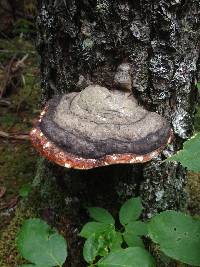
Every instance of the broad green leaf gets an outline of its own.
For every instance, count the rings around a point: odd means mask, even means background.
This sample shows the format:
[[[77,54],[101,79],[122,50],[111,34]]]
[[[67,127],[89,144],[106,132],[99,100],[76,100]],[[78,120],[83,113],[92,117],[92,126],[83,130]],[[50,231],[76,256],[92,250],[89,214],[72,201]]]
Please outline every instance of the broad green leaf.
[[[97,264],[98,267],[155,267],[155,263],[153,258],[147,251],[143,249],[138,247],[133,247],[135,248],[129,248],[111,253],[102,260],[100,260]]]
[[[183,166],[188,168],[188,169],[193,171],[196,172],[200,172],[200,133],[195,134],[190,140],[186,141],[183,145],[183,149],[179,151],[174,155],[166,159],[166,161],[176,161],[180,162]]]
[[[110,251],[115,251],[121,249],[122,241],[123,243],[122,234],[120,232],[116,232],[114,229],[112,232],[111,230],[108,234],[109,247]]]
[[[97,222],[89,222],[85,224],[82,229],[79,235],[82,237],[87,238],[89,238],[91,235],[96,233],[96,234],[100,233],[99,234],[104,232],[110,229],[112,229],[112,226],[108,224]]]
[[[160,245],[160,250],[168,256],[174,259],[181,261],[181,262],[195,266],[200,266],[200,221],[195,220],[190,216],[184,214],[180,212],[170,211],[165,211],[153,217],[148,225],[148,229],[150,238],[156,243]]]
[[[139,236],[144,236],[148,234],[148,232],[147,223],[145,223],[141,221],[137,221],[129,223],[125,226],[125,232],[133,234]]]
[[[115,224],[115,221],[112,215],[105,209],[97,207],[90,207],[92,208],[88,208],[89,213],[90,217],[99,222],[110,224]]]
[[[200,83],[199,81],[196,85],[199,90],[200,90]]]
[[[129,223],[137,220],[141,214],[141,213],[143,209],[141,201],[142,200],[138,197],[139,198],[132,198],[126,201],[122,206],[120,210],[119,215],[120,223],[123,225],[125,225]]]
[[[17,237],[17,246],[20,253],[25,259],[36,265],[40,266],[45,265],[46,267],[51,266],[56,266],[61,265],[65,262],[67,255],[67,245],[65,239],[55,231],[50,228],[47,223],[39,219],[27,219],[23,225]]]
[[[134,221],[136,222],[132,222],[126,225],[125,228],[124,239],[128,246],[133,247],[144,247],[143,241],[141,238],[141,236],[144,236],[148,234],[147,225],[146,223],[139,221]]]
[[[101,234],[97,236],[98,242],[98,255],[103,257],[107,255],[109,251],[108,246],[108,240],[106,240],[106,233],[102,234]]]
[[[31,186],[28,184],[26,184],[22,186],[19,191],[19,195],[24,198],[28,197],[28,196],[31,191]]]
[[[129,233],[124,233],[124,239],[126,243],[129,247],[139,247],[144,248],[144,244],[142,239],[140,239],[142,238],[138,236],[132,235]]]
[[[83,256],[86,262],[91,263],[93,263],[95,259],[98,254],[98,241],[95,235],[93,235],[89,237],[86,241],[84,245],[83,252]]]

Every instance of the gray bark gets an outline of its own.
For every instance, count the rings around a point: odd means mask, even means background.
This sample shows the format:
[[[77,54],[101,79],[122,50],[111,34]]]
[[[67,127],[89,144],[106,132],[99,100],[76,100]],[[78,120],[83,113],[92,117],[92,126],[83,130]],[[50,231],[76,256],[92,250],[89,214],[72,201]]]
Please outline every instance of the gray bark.
[[[111,89],[117,68],[122,62],[128,62],[131,66],[131,72],[133,93],[140,103],[148,110],[156,111],[170,121],[175,134],[174,142],[155,160],[147,164],[134,166],[127,165],[113,166],[86,171],[63,170],[63,168],[43,163],[43,176],[55,177],[64,191],[65,200],[64,205],[69,219],[66,226],[70,245],[70,258],[66,266],[82,266],[78,250],[80,242],[77,238],[77,231],[86,219],[83,207],[88,205],[105,207],[111,210],[114,214],[122,201],[132,196],[141,196],[145,207],[144,217],[150,218],[155,212],[167,209],[182,209],[185,204],[185,196],[186,172],[178,163],[162,163],[161,161],[181,147],[184,140],[190,137],[193,131],[193,118],[197,96],[196,89],[194,85],[199,70],[200,10],[200,0],[163,0],[157,1],[139,0],[135,1],[109,0],[59,0],[40,0],[39,5],[38,28],[38,50],[41,57],[42,105],[54,94],[62,94],[66,92],[79,91],[92,83],[97,83]],[[51,200],[46,200],[46,206],[51,205]],[[41,167],[37,175],[42,176]]]

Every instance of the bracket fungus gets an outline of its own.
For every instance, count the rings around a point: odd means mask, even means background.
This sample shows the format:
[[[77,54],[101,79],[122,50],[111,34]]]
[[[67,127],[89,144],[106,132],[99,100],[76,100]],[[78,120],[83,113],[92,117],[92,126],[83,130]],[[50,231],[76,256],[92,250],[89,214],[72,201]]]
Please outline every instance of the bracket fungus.
[[[150,112],[138,105],[137,101],[129,91],[111,90],[98,85],[90,85],[79,93],[75,92],[53,97],[47,104],[41,114],[38,122],[34,129],[30,132],[30,136],[33,146],[44,156],[51,161],[68,168],[81,169],[87,169],[114,164],[129,163],[142,163],[150,160],[159,154],[171,140],[172,134],[170,126],[166,120],[158,114],[154,112]]]

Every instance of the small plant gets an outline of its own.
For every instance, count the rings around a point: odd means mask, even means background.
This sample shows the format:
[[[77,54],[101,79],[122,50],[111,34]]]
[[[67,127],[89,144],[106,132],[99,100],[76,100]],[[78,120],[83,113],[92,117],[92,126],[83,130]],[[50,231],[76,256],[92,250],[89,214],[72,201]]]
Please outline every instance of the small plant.
[[[147,222],[143,222],[139,219],[143,209],[140,198],[131,198],[124,203],[119,212],[119,220],[122,226],[121,229],[116,229],[114,217],[106,210],[98,207],[93,207],[88,209],[90,217],[94,220],[85,224],[80,232],[80,236],[86,239],[83,250],[83,256],[89,267],[155,267],[155,261],[151,254],[146,250],[143,241],[143,237],[148,237],[157,245],[162,253],[175,260],[194,266],[200,266],[200,221],[180,212],[172,211],[165,211],[155,215],[152,219]],[[25,259],[32,263],[23,265],[20,267],[51,267],[56,266],[61,267],[65,262],[67,255],[67,246],[66,242],[62,236],[48,226],[47,223],[39,219],[30,219],[25,221],[17,237],[17,246],[20,253]]]
[[[20,189],[19,191],[19,195],[23,198],[27,198],[32,189],[31,187],[32,186],[28,184],[24,184]]]
[[[166,211],[156,215],[147,223],[142,222],[139,218],[143,209],[140,198],[132,198],[124,203],[119,212],[119,220],[122,225],[122,230],[116,230],[115,225],[115,221],[111,214],[105,209],[94,207],[88,209],[90,216],[94,221],[89,222],[83,226],[79,236],[86,238],[83,250],[83,255],[85,260],[89,265],[89,267],[108,267],[113,266],[124,267],[155,267],[155,262],[153,258],[145,248],[142,237],[145,236],[149,238],[160,247],[160,250],[167,256],[173,259],[195,266],[200,266],[200,222],[187,215],[180,212],[170,211]]]
[[[84,245],[83,252],[84,259],[91,265],[88,266],[97,266],[104,267],[115,266],[140,267],[154,267],[154,258],[144,249],[144,245],[141,237],[147,234],[147,226],[145,223],[138,220],[143,209],[140,198],[132,198],[124,203],[119,212],[119,220],[123,227],[121,231],[115,230],[115,221],[111,214],[105,209],[94,207],[88,209],[90,216],[96,221],[90,222],[83,226],[80,236],[86,238],[86,241]]]
[[[65,239],[53,229],[50,228],[47,223],[39,219],[33,218],[35,219],[29,219],[25,221],[17,237],[17,247],[20,253],[27,261],[31,262],[31,264],[20,265],[23,267],[50,267],[57,266],[61,267],[64,263],[66,259],[67,255],[67,245]]]

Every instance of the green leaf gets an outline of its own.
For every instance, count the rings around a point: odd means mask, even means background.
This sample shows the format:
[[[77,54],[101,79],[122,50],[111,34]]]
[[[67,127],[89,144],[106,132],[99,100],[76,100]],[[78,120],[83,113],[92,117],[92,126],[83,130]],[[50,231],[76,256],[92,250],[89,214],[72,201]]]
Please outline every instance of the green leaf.
[[[144,247],[143,241],[141,238],[141,236],[144,236],[148,234],[147,224],[143,222],[139,221],[135,221],[137,222],[132,222],[126,225],[125,228],[124,239],[128,246],[133,247]]]
[[[143,209],[141,201],[142,200],[138,197],[139,198],[132,198],[126,201],[122,206],[120,210],[119,215],[120,223],[123,225],[125,225],[138,219],[141,214],[141,213]]]
[[[90,217],[99,222],[110,224],[115,224],[115,221],[112,215],[105,209],[97,207],[90,207],[92,208],[88,208],[89,213]]]
[[[89,222],[85,224],[82,229],[79,235],[80,235],[81,237],[88,238],[92,235],[96,233],[97,234],[103,233],[104,232],[108,230],[114,228],[111,225],[103,223],[97,222]]]
[[[148,225],[148,229],[150,238],[156,243],[160,245],[160,250],[168,256],[174,259],[181,261],[181,262],[195,266],[200,266],[200,221],[195,220],[190,216],[184,214],[180,212],[170,211],[165,211],[153,217]]]
[[[186,141],[183,145],[183,149],[179,151],[174,155],[166,159],[166,161],[176,161],[180,162],[183,166],[188,168],[188,169],[193,171],[196,172],[200,172],[200,133],[195,134],[190,140]]]
[[[67,245],[65,239],[55,231],[50,228],[47,223],[39,219],[27,219],[23,225],[17,237],[17,246],[20,253],[25,259],[39,266],[44,265],[47,267],[50,266],[62,266],[66,259],[67,255]]]
[[[145,250],[141,248],[137,247],[133,248],[129,248],[110,253],[109,255],[102,260],[100,260],[97,264],[98,267],[155,267],[155,263],[153,257]]]
[[[101,234],[97,236],[98,242],[98,255],[103,257],[107,255],[109,251],[108,248],[108,241],[106,239],[106,233],[102,234]]]
[[[32,188],[31,187],[29,184],[26,184],[22,186],[19,191],[19,195],[24,198],[28,197],[29,193],[30,193]]]
[[[128,246],[131,247],[139,247],[144,248],[144,244],[142,239],[141,238],[141,237],[134,235],[130,235],[130,233],[126,233],[122,236],[124,236],[124,239]]]
[[[125,231],[128,233],[133,234],[139,236],[144,236],[148,234],[148,232],[147,223],[145,223],[141,221],[135,221],[137,222],[132,222],[126,225],[125,227]]]
[[[200,90],[200,82],[197,82],[196,86],[198,87],[196,88]]]
[[[95,235],[95,234],[91,236],[86,240],[86,241],[84,245],[83,252],[83,256],[86,262],[91,263],[93,263],[95,259],[98,254],[98,241]]]
[[[114,229],[113,231],[110,231],[107,235],[107,237],[109,244],[108,244],[110,251],[115,251],[121,249],[122,241],[123,243],[122,234],[118,232],[117,233]]]

